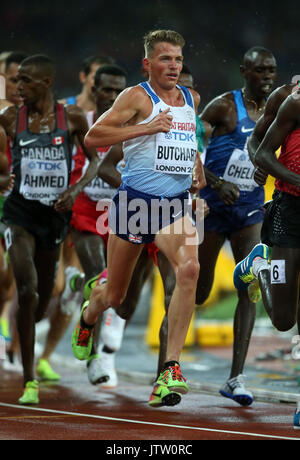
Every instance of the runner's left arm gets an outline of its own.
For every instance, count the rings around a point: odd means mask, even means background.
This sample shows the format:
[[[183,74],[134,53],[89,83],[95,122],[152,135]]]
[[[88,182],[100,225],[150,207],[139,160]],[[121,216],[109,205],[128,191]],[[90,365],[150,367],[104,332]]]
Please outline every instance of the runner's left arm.
[[[59,212],[66,212],[71,210],[79,193],[83,191],[84,187],[90,183],[92,179],[96,176],[99,160],[96,149],[92,148],[87,148],[84,144],[84,138],[88,130],[88,125],[86,117],[83,111],[78,106],[68,106],[67,111],[70,133],[72,136],[77,138],[78,142],[89,161],[89,165],[85,173],[78,182],[74,184],[60,196],[55,205],[55,209]]]

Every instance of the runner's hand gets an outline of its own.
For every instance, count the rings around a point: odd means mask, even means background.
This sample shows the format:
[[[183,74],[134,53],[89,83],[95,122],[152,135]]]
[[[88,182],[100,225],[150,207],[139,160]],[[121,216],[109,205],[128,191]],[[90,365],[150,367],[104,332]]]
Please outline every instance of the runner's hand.
[[[149,134],[155,134],[159,132],[162,132],[167,133],[171,130],[173,118],[171,114],[169,114],[170,108],[169,108],[156,115],[147,125],[149,130]]]
[[[215,191],[218,193],[219,197],[224,203],[226,205],[232,205],[239,199],[240,193],[239,189],[236,185],[229,182],[223,180],[223,181],[222,185]]]
[[[262,170],[258,167],[255,170],[254,175],[254,179],[257,184],[261,186],[263,186],[265,185],[267,180],[268,174],[267,174]]]
[[[71,186],[69,189],[62,193],[62,194],[56,202],[54,206],[54,208],[57,212],[61,212],[62,213],[71,211],[74,204],[77,196],[78,194],[75,187]]]

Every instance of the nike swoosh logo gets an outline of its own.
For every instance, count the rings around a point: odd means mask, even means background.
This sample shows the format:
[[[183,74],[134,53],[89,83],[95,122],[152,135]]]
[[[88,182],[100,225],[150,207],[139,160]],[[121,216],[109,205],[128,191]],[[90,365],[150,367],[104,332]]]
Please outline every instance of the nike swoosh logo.
[[[252,128],[248,129],[243,126],[242,125],[241,132],[244,133],[252,132],[254,128]]]
[[[257,210],[255,210],[251,212],[250,212],[246,215],[249,217],[258,212],[259,212],[258,208]]]
[[[182,214],[182,211],[181,211],[176,214],[177,215],[172,214],[172,218],[175,218],[181,214]]]
[[[20,140],[20,146],[25,146],[32,143],[37,141],[39,139],[35,138],[37,139],[33,139],[26,141]]]

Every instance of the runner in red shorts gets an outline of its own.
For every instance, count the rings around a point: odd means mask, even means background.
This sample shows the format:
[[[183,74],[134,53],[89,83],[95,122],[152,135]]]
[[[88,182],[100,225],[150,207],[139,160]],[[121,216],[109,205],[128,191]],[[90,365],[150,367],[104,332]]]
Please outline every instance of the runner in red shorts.
[[[97,220],[105,211],[97,211],[97,202],[101,199],[110,199],[116,191],[112,188],[97,176],[96,176],[77,198],[73,207],[70,228],[73,243],[85,276],[83,281],[79,276],[74,289],[81,290],[86,282],[102,272],[106,266],[106,247],[108,236],[108,231],[99,232],[97,225]],[[95,75],[94,81],[94,85],[92,89],[95,97],[97,110],[86,113],[88,121],[90,127],[95,122],[100,115],[110,108],[120,92],[126,87],[126,72],[119,66],[113,64],[99,67]],[[91,383],[94,384],[102,383],[108,379],[108,375],[103,375],[100,357],[97,353],[99,331],[101,322],[100,318],[98,326],[98,334],[95,334],[94,344],[92,352],[87,364],[88,366],[88,376]],[[73,166],[72,170],[71,183],[76,182],[85,172],[87,165],[81,149],[79,147],[76,154],[73,158]],[[109,148],[98,149],[99,162],[104,158]],[[124,327],[125,321],[120,318],[119,327]]]

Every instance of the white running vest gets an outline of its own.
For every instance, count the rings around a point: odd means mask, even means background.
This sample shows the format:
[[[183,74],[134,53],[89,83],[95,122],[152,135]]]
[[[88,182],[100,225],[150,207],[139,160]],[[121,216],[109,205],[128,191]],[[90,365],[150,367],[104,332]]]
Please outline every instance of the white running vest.
[[[165,102],[160,99],[151,87],[148,82],[139,84],[149,96],[153,105],[153,110],[150,116],[139,124],[149,123],[156,115],[170,107],[170,113],[173,117],[172,127],[169,133],[160,133],[138,137],[124,142],[123,145],[125,165],[122,175],[122,179],[124,184],[134,189],[150,195],[172,197],[180,194],[189,189],[192,181],[191,176],[197,151],[196,132],[196,122],[194,102],[190,92],[187,88],[180,86],[186,104],[181,107],[168,106]]]

